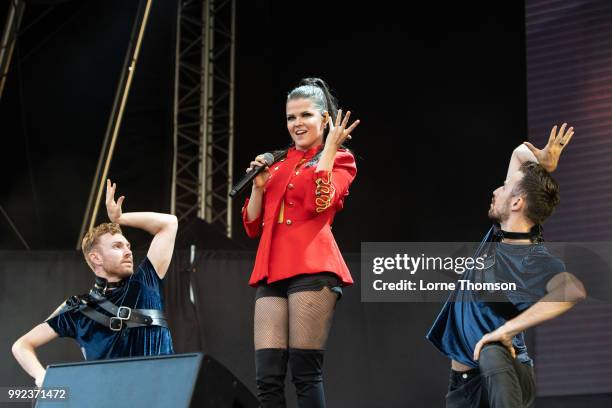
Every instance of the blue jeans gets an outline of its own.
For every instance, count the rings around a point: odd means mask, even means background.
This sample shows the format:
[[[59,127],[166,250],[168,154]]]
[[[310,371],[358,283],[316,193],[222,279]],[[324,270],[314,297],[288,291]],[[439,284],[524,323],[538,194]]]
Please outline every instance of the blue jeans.
[[[446,397],[446,408],[509,408],[532,407],[535,399],[535,387],[533,366],[522,363],[512,358],[508,350],[502,345],[498,343],[491,343],[482,348],[478,367],[466,372],[459,372],[451,370],[448,393]]]

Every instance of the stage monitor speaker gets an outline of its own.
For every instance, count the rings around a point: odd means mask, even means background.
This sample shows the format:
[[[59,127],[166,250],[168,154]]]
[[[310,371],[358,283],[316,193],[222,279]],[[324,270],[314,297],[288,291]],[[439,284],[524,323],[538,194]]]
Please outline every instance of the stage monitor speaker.
[[[206,354],[198,353],[189,353],[164,356],[113,359],[50,365],[47,369],[43,387],[48,389],[59,388],[67,388],[67,397],[65,401],[39,399],[35,407],[42,408],[86,407],[91,408],[140,408],[179,408],[183,407],[224,408],[256,408],[258,404],[256,398],[233,374],[218,362]]]

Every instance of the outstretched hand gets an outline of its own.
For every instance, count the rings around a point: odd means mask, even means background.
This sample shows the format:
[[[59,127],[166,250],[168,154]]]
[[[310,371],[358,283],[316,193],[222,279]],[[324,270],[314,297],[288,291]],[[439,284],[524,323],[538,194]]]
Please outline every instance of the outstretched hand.
[[[542,167],[549,172],[553,172],[557,167],[560,156],[563,150],[570,141],[574,133],[574,129],[572,126],[566,130],[567,123],[563,123],[558,131],[556,125],[552,128],[548,142],[543,149],[539,149],[528,142],[524,142],[524,143],[534,155]]]
[[[106,198],[105,202],[108,216],[111,222],[117,223],[122,214],[121,206],[125,198],[124,196],[120,196],[117,201],[115,201],[116,183],[111,183],[111,179],[107,179],[106,194]]]
[[[358,119],[347,128],[349,117],[350,119],[351,112],[347,111],[346,115],[342,119],[342,110],[339,110],[335,121],[335,125],[331,115],[328,118],[328,122],[330,129],[326,139],[325,147],[330,147],[337,150],[343,144],[346,139],[351,140],[351,132],[359,125],[360,121]]]

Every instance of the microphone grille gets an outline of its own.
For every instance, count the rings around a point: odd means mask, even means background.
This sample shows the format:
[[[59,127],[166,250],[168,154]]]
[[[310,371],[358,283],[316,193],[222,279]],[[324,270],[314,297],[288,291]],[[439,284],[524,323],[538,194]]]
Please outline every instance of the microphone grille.
[[[273,154],[268,152],[263,155],[263,159],[265,160],[268,165],[270,165],[274,163],[275,159]]]

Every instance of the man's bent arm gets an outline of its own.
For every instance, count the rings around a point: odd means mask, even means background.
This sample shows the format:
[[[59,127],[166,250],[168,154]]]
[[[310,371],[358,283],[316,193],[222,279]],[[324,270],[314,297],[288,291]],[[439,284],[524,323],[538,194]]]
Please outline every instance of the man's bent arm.
[[[512,346],[512,338],[521,332],[525,330],[557,317],[571,309],[574,305],[586,297],[586,292],[581,282],[574,275],[564,272],[556,275],[548,282],[547,287],[548,293],[532,306],[494,331],[483,336],[476,346],[474,352],[474,360],[478,360],[481,349],[486,344],[492,342],[500,342],[506,346],[514,357],[515,352]]]
[[[127,226],[142,229],[148,232],[154,236],[147,255],[160,279],[164,278],[171,260],[178,226],[178,221],[175,215],[150,212],[143,212],[123,213],[121,207],[125,197],[121,196],[115,201],[116,184],[111,183],[110,179],[107,180],[106,198],[105,202],[108,216],[110,220],[123,226]]]
[[[132,213],[124,213],[118,219],[113,221],[123,226],[133,227],[145,230],[154,236],[148,251],[147,256],[153,265],[159,277],[163,279],[171,262],[178,225],[177,217],[173,215],[167,214],[148,212],[134,212]]]
[[[505,330],[513,337],[517,334],[529,328],[559,316],[569,310],[577,303],[586,297],[586,292],[582,284],[576,277],[569,273],[565,272],[556,275],[548,282],[547,287],[548,293],[532,306],[516,317],[510,320],[504,324]]]
[[[129,213],[123,213],[117,220],[111,220],[123,226],[127,226],[137,228],[144,230],[152,235],[156,235],[166,229],[176,229],[177,219],[175,215],[150,212],[131,212]]]
[[[526,162],[539,162],[535,156],[529,149],[525,144],[520,144],[513,152],[510,161],[507,173],[506,180],[517,171],[518,171],[522,164]]]
[[[28,374],[34,378],[37,386],[41,386],[45,373],[45,369],[40,362],[35,352],[35,349],[45,344],[58,337],[58,334],[52,329],[48,323],[41,323],[35,327],[15,342],[12,347],[12,353],[21,366]]]

